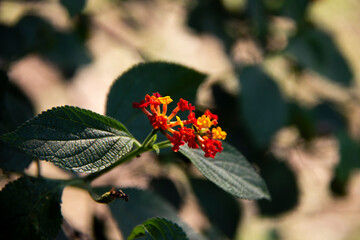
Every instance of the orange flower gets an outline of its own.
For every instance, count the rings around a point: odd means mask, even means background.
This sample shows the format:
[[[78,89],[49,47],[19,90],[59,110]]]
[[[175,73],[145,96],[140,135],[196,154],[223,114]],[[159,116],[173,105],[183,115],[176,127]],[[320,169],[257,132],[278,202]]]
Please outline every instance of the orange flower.
[[[133,103],[133,108],[141,108],[149,120],[154,129],[157,129],[164,134],[173,145],[172,150],[176,152],[179,150],[180,146],[186,144],[191,148],[200,148],[205,152],[204,156],[214,158],[217,153],[223,150],[221,141],[215,139],[220,139],[225,140],[227,134],[220,127],[209,129],[212,127],[217,125],[218,116],[212,113],[207,109],[204,114],[198,118],[196,118],[194,113],[195,107],[183,99],[180,99],[175,108],[169,116],[167,116],[167,107],[173,100],[168,96],[163,97],[158,93],[154,93],[153,96],[146,95],[144,100],[139,103]],[[180,111],[190,111],[186,120],[181,120],[176,114]],[[175,117],[176,115],[176,121],[170,121]],[[191,125],[190,129],[184,125]],[[150,112],[145,108],[150,107]],[[177,126],[177,130],[173,128]],[[162,104],[162,110],[160,107]]]

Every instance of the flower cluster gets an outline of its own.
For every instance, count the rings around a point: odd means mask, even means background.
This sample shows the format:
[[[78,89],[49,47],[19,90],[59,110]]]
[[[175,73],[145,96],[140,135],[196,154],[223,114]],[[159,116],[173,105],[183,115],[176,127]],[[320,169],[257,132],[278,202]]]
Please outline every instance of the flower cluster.
[[[184,99],[180,99],[177,105],[169,116],[167,116],[167,107],[173,100],[168,96],[162,97],[159,93],[155,93],[151,96],[146,94],[145,100],[143,100],[139,103],[133,103],[133,108],[140,108],[145,113],[154,129],[157,129],[165,135],[173,145],[172,150],[176,152],[178,151],[180,146],[187,143],[190,148],[200,148],[205,152],[204,156],[214,158],[217,153],[223,151],[222,142],[216,139],[225,139],[227,134],[219,127],[215,127],[218,123],[218,116],[212,113],[208,110],[200,117],[196,118],[194,113],[195,107],[190,103]],[[189,111],[189,113],[186,120],[182,120],[177,116],[176,116],[179,111]],[[149,107],[150,111],[146,108]]]

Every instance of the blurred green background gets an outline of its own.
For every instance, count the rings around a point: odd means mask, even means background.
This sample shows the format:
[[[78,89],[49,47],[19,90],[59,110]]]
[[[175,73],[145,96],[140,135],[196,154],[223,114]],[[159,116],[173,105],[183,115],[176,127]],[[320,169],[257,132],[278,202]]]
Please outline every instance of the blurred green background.
[[[220,116],[220,124],[228,134],[227,140],[245,155],[265,180],[272,196],[272,201],[251,201],[234,199],[210,183],[203,180],[197,171],[177,155],[161,154],[158,158],[150,154],[122,167],[98,180],[98,184],[111,184],[123,187],[137,187],[150,189],[171,203],[184,221],[196,230],[204,233],[211,239],[329,239],[360,239],[360,56],[360,1],[354,0],[97,0],[1,0],[0,5],[0,73],[1,87],[0,134],[11,131],[24,121],[46,109],[60,105],[74,105],[104,114],[107,95],[111,85],[118,76],[136,63],[155,61],[168,61],[185,65],[209,75],[207,79],[198,89],[195,103],[201,111],[209,108]],[[62,209],[68,236],[72,233],[97,239],[120,239],[121,235],[106,207],[93,203],[86,193],[70,188],[64,191]],[[29,159],[0,144],[1,158],[19,160],[19,169],[29,165],[27,172],[33,175],[35,168]],[[48,163],[42,163],[45,177],[63,177],[68,175]],[[11,179],[11,168],[2,160],[0,166],[4,170],[1,179],[2,186]]]

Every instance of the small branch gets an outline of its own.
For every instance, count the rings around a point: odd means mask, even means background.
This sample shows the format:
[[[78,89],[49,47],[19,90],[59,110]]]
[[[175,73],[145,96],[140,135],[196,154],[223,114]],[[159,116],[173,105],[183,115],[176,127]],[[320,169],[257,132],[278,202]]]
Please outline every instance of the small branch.
[[[160,142],[154,145],[158,146],[158,148],[161,148],[172,147],[172,143],[168,140],[167,140]]]

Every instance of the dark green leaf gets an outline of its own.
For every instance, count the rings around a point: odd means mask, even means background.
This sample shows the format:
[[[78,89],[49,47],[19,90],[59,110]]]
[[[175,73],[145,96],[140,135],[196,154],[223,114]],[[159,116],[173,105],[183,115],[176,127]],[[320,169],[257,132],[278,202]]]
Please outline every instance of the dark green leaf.
[[[165,240],[169,239],[178,240],[184,240],[188,239],[186,235],[182,229],[176,224],[164,218],[152,218],[139,225],[134,228],[131,234],[128,238],[128,240],[132,240],[145,235],[147,240]]]
[[[21,40],[21,47],[25,50],[24,54],[32,52],[44,52],[52,48],[55,44],[57,40],[56,35],[56,31],[51,24],[44,19],[38,16],[32,15],[26,15],[22,17],[16,25],[15,28],[19,35]]]
[[[117,223],[125,238],[130,235],[134,227],[141,224],[150,218],[159,217],[165,218],[179,225],[186,233],[189,239],[202,239],[204,238],[197,234],[180,220],[174,208],[167,202],[157,195],[151,192],[144,190],[128,188],[127,190],[126,188],[122,190],[129,195],[129,201],[125,202],[120,200],[116,200],[109,204],[112,213]]]
[[[132,149],[133,139],[122,124],[111,118],[97,114],[93,112],[75,107],[66,106],[51,109],[28,121],[13,132],[1,136],[2,140],[7,142],[42,160],[49,161],[62,168],[78,172],[84,172],[88,173],[98,171],[110,165],[127,153]]]
[[[266,42],[266,38],[268,34],[269,22],[268,17],[269,19],[268,13],[267,13],[265,8],[264,1],[262,0],[253,0],[251,1],[246,1],[246,13],[249,18],[252,29],[252,32],[253,36],[257,37],[262,46],[265,46]]]
[[[309,68],[330,79],[338,83],[349,85],[353,77],[353,75],[346,61],[331,38],[331,36],[326,33],[316,29],[307,29],[294,37],[290,41],[286,51],[293,58],[303,67]]]
[[[283,0],[283,5],[281,11],[281,13],[285,16],[289,17],[293,19],[298,23],[300,23],[306,19],[306,16],[307,8],[309,4],[309,0],[285,0],[284,2]],[[277,0],[276,0],[272,2],[277,2]]]
[[[216,155],[215,159],[208,158],[204,157],[204,152],[200,149],[191,149],[185,145],[180,147],[180,152],[186,156],[199,170],[204,176],[229,193],[237,197],[245,199],[260,199],[262,198],[271,199],[265,183],[243,156],[241,153],[231,146],[225,143],[223,143],[224,150]]]
[[[298,202],[299,195],[299,191],[294,173],[284,161],[280,161],[270,156],[265,156],[264,158],[257,162],[258,165],[261,170],[261,176],[266,183],[270,194],[273,201],[259,200],[258,203],[259,208],[262,215],[278,216],[279,214],[283,214],[290,211],[292,209],[297,206]]]
[[[0,212],[1,210],[0,222],[1,226],[0,235],[2,239],[54,239],[60,229],[62,218],[60,208],[62,189],[60,186],[60,182],[41,179],[29,178],[22,178],[20,179],[8,184],[0,193]]]
[[[152,93],[159,92],[162,96],[169,95],[175,102],[182,98],[191,102],[194,104],[194,98],[196,95],[197,88],[201,82],[205,79],[205,75],[193,70],[180,65],[162,62],[153,62],[140,64],[130,69],[117,79],[111,88],[108,98],[107,105],[107,115],[113,117],[126,125],[136,138],[140,139],[144,139],[152,128],[147,118],[140,109],[135,109],[131,106],[133,102],[139,102],[144,99],[146,94],[152,95]],[[175,103],[168,105],[169,112],[176,107]]]
[[[323,102],[312,109],[308,109],[295,104],[296,103],[291,104],[291,110],[290,108],[291,115],[289,124],[297,127],[302,137],[306,140],[310,140],[318,135],[327,135],[332,134],[344,128],[346,124],[343,116],[339,112],[333,104],[328,102]]]
[[[56,35],[56,42],[54,46],[50,49],[43,53],[43,56],[55,64],[59,68],[66,78],[72,77],[78,68],[91,62],[91,56],[89,52],[85,46],[81,42],[75,34],[62,32],[58,32]]]
[[[70,16],[71,17],[72,17],[80,13],[84,8],[86,4],[86,0],[60,0],[60,3],[65,7],[68,12]]]
[[[162,197],[174,206],[176,210],[179,210],[182,204],[184,199],[180,196],[180,194],[173,181],[167,178],[163,177],[158,177],[160,178],[153,178],[150,183],[150,189]],[[173,153],[171,159],[173,163]]]
[[[287,123],[288,112],[288,108],[287,104],[284,100],[278,87],[274,81],[262,71],[260,67],[256,66],[252,66],[244,69],[240,74],[241,90],[241,118],[243,118],[245,123],[248,128],[251,135],[258,146],[262,148],[266,148],[274,134]]]
[[[229,20],[229,15],[223,5],[221,1],[217,0],[198,0],[194,2],[195,7],[189,11],[188,18],[188,25],[195,30],[200,33],[212,34],[220,39],[223,43],[226,49],[226,50],[230,50],[232,44],[234,40],[232,39],[230,35],[226,30],[225,23],[228,18]]]
[[[7,77],[6,73],[0,70],[0,86],[1,90],[0,95],[0,135],[13,130],[19,125],[25,121],[33,117],[34,112],[33,107],[31,103],[28,98],[24,95],[20,89],[9,81]],[[0,166],[3,170],[16,171],[20,172],[24,169],[29,166],[32,161],[30,157],[23,152],[0,141],[0,155],[1,157]]]
[[[337,133],[337,137],[340,144],[340,161],[336,168],[335,173],[335,177],[338,182],[343,184],[346,183],[349,178],[351,173],[355,170],[360,168],[360,143],[351,138],[345,131],[344,131]]]
[[[21,38],[18,32],[12,27],[0,24],[0,60],[3,61],[7,61],[8,63],[24,55],[24,51]]]
[[[290,105],[289,114],[290,115],[289,120],[289,125],[294,126],[296,126],[302,138],[303,138],[308,141],[312,139],[316,136],[316,120],[313,111],[310,109],[308,109],[294,103]]]
[[[48,60],[49,60],[61,70],[65,77],[69,78],[72,77],[78,67],[87,64],[91,62],[91,56],[84,45],[79,38],[76,33],[56,30],[48,21],[40,17],[31,14],[23,16],[15,26],[9,27],[0,25],[0,35],[2,36],[0,39],[0,59],[10,62],[31,53],[39,53]]]
[[[211,182],[206,180],[193,178],[191,181],[191,185],[202,209],[203,209],[212,224],[211,229],[218,229],[230,239],[234,239],[234,236],[238,227],[239,222],[240,218],[240,205],[236,198],[221,189]]]
[[[314,110],[314,115],[316,116],[317,128],[318,133],[322,135],[328,134],[332,134],[341,130],[345,128],[346,128],[346,121],[343,115],[336,107],[334,104],[326,101],[325,101],[315,107]]]

